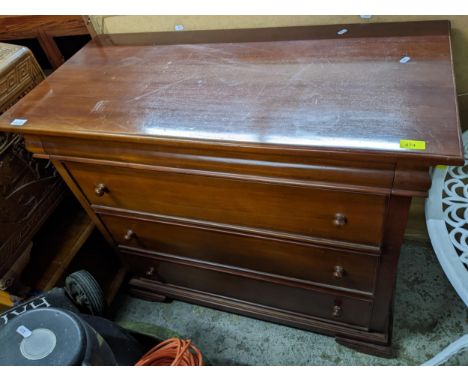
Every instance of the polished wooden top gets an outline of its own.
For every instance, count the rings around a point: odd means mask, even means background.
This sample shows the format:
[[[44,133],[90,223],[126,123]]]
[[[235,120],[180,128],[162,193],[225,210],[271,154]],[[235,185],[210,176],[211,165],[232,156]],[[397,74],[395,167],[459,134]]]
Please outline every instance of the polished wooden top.
[[[418,159],[428,163],[460,163],[462,152],[451,54],[449,21],[265,29],[261,30],[182,32],[105,36],[92,41],[16,105],[0,118],[0,129],[26,133],[77,136],[104,136],[108,139],[149,140],[201,141],[212,145],[231,143],[262,148],[279,145],[285,149],[347,153],[377,154],[390,160]],[[400,149],[400,140],[425,141],[426,150]],[[23,126],[11,126],[10,122],[15,118],[28,120]],[[410,57],[407,63],[400,62],[404,56]]]

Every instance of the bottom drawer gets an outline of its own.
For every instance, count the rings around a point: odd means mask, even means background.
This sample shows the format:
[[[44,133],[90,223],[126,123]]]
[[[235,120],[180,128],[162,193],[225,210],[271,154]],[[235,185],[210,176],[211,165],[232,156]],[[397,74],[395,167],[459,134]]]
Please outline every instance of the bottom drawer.
[[[341,322],[361,327],[368,328],[372,306],[372,301],[365,299],[348,297],[335,293],[300,288],[271,282],[266,280],[249,278],[238,274],[221,272],[196,266],[191,266],[156,260],[147,255],[123,253],[123,259],[130,272],[135,276],[218,295],[258,304],[291,312],[299,313],[336,322]]]

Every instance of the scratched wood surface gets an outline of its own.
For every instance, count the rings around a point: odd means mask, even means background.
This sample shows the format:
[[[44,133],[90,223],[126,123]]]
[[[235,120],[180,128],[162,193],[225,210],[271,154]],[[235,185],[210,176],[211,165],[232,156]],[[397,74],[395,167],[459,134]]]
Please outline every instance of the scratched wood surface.
[[[458,161],[460,154],[459,127],[449,41],[449,24],[445,22],[388,24],[386,34],[381,30],[383,26],[361,25],[355,37],[352,28],[343,35],[336,34],[340,27],[327,28],[316,35],[310,27],[306,35],[297,34],[289,40],[183,44],[183,31],[177,43],[156,44],[161,34],[146,34],[143,43],[140,36],[107,37],[91,42],[25,99],[3,116],[0,127],[8,130],[12,118],[26,118],[29,122],[20,129],[24,133],[32,132],[80,135],[92,134],[233,142],[241,144],[278,145],[321,150],[390,153],[392,160],[411,155],[432,163]],[[417,152],[399,148],[401,139],[426,141],[426,151]],[[407,63],[399,62],[404,55],[411,58]]]
[[[132,276],[131,290],[140,297],[158,300],[176,298],[336,336],[338,342],[359,350],[385,356],[391,355],[392,307],[398,258],[412,196],[425,196],[430,185],[429,165],[462,163],[450,49],[449,22],[409,23],[306,27],[103,36],[88,45],[0,120],[0,129],[25,133],[27,148],[40,158],[49,158],[109,243],[119,251]],[[400,139],[425,140],[426,150],[401,150]],[[10,123],[14,117],[28,120],[16,128]],[[408,55],[408,63],[399,62]]]

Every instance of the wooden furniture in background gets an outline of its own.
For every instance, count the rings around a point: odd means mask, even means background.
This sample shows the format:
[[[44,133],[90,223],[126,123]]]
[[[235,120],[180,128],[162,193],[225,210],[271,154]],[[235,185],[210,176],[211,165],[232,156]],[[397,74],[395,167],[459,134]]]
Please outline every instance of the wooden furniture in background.
[[[430,183],[428,168],[436,164],[459,164],[463,162],[450,47],[450,26],[448,22],[417,22],[339,26],[303,27],[100,36],[84,48],[52,76],[0,119],[0,129],[24,134],[28,148],[36,157],[50,159],[107,240],[118,248],[133,277],[131,284],[134,294],[151,299],[177,298],[335,336],[338,342],[363,351],[388,356],[391,352],[392,306],[398,259],[412,196],[426,196]],[[10,125],[16,117],[29,120],[21,127]]]
[[[42,71],[30,50],[24,47],[10,44],[0,43],[0,113],[2,113],[24,96],[45,78]]]
[[[53,69],[56,69],[65,62],[65,58],[56,41],[56,38],[71,36],[94,36],[95,32],[90,22],[88,17],[78,16],[0,16],[0,41],[8,41],[37,39],[41,47]]]
[[[72,198],[66,198],[51,216],[47,222],[37,234],[35,240],[31,255],[31,260],[22,277],[24,284],[31,286],[33,290],[46,291],[52,289],[63,276],[68,267],[90,235],[94,229],[94,225],[91,220],[78,203]]]
[[[24,292],[37,292],[47,291],[57,286],[63,286],[66,276],[78,270],[85,269],[95,277],[103,289],[108,303],[111,303],[123,281],[125,270],[113,249],[102,237],[99,233],[95,232],[95,226],[92,221],[75,198],[70,194],[60,204],[34,237],[34,245],[32,249],[30,262],[21,276],[21,282],[24,287]]]
[[[21,269],[28,261],[23,259],[28,253],[24,254],[25,249],[29,246],[32,238],[61,199],[64,190],[62,181],[49,161],[32,159],[32,155],[24,147],[24,142],[22,137],[11,132],[9,133],[0,133],[0,288],[5,289],[13,282],[13,278],[21,270],[16,270],[14,276],[9,273],[15,263],[22,262]],[[0,43],[0,113],[4,112],[43,80],[44,74],[29,49],[15,45]]]

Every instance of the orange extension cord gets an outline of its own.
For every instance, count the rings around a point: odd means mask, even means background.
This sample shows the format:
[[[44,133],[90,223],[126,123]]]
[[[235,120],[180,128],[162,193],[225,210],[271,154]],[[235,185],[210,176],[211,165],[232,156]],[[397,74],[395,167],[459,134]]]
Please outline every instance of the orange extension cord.
[[[164,341],[159,344],[146,353],[134,366],[203,366],[202,354],[198,348],[192,344],[190,340],[183,340],[176,338],[171,338]]]

